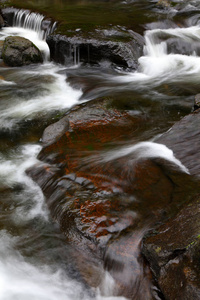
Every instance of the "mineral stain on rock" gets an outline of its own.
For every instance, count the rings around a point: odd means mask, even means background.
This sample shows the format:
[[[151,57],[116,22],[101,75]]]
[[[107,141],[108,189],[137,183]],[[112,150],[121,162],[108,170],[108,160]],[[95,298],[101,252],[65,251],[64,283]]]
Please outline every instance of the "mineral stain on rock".
[[[134,157],[134,153],[109,160],[103,159],[112,147],[112,141],[116,142],[132,136],[135,127],[142,122],[142,116],[133,116],[127,111],[121,111],[117,109],[107,109],[104,103],[86,103],[73,108],[63,119],[47,128],[43,135],[43,148],[38,156],[47,166],[34,167],[28,171],[34,180],[40,185],[46,197],[49,208],[53,217],[59,224],[61,230],[70,242],[81,248],[88,255],[104,265],[107,270],[111,273],[116,282],[116,295],[124,295],[131,299],[154,299],[151,281],[152,281],[151,273],[141,254],[141,248],[143,236],[150,228],[175,216],[185,202],[189,201],[196,192],[195,183],[191,181],[190,175],[163,158],[149,157]],[[55,128],[61,123],[66,123],[67,127],[57,135]],[[157,255],[162,252],[162,246],[157,245],[154,251]],[[55,132],[56,136],[51,139],[51,132]],[[90,283],[92,274],[87,279]],[[84,274],[82,266],[79,267]]]

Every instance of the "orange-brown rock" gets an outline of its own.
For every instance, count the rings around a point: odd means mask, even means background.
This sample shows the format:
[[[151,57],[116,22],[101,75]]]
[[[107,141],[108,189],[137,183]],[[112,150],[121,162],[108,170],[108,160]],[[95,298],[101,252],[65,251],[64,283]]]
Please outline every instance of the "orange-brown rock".
[[[132,299],[154,299],[150,272],[140,253],[141,241],[146,231],[157,222],[163,221],[174,215],[188,198],[187,194],[192,195],[194,185],[188,174],[184,173],[163,159],[145,157],[136,159],[129,155],[122,156],[115,159],[109,159],[105,160],[106,150],[126,139],[133,139],[133,133],[138,124],[143,121],[142,117],[133,116],[127,112],[113,109],[108,109],[101,104],[91,103],[74,108],[68,115],[70,127],[63,135],[42,149],[38,157],[47,165],[37,166],[28,171],[31,176],[41,187],[44,193],[52,216],[58,223],[67,240],[84,253],[85,257],[90,257],[91,263],[100,267],[103,262],[117,282],[116,294],[124,295]],[[86,275],[87,280],[91,285],[93,276],[91,270],[91,276]],[[141,293],[137,293],[137,286],[142,286]]]

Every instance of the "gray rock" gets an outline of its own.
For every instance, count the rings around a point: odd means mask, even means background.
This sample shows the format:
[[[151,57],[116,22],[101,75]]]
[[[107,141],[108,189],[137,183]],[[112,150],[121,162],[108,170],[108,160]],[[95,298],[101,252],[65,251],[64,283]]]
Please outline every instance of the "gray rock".
[[[175,217],[171,219],[165,224],[161,226],[157,229],[155,234],[146,238],[143,244],[143,253],[148,261],[165,299],[171,300],[180,299],[189,299],[193,300],[200,299],[200,269],[199,265],[200,255],[199,248],[200,250],[200,210],[199,197],[196,197],[192,202],[188,202],[184,207]]]
[[[13,26],[13,22],[15,14],[18,10],[17,8],[11,7],[5,7],[1,9],[1,11],[3,18],[4,19],[7,26]]]
[[[83,63],[95,64],[99,64],[101,61],[106,60],[110,61],[112,63],[122,67],[127,67],[135,69],[138,67],[138,58],[142,55],[143,51],[144,40],[140,35],[136,33],[132,34],[131,41],[127,42],[118,42],[103,40],[97,40],[93,38],[87,39],[82,38],[78,37],[68,37],[57,34],[58,35],[51,35],[47,37],[47,42],[49,46],[51,55],[51,59],[59,63],[67,65],[71,65],[79,61]]]
[[[143,253],[149,263],[160,289],[163,294],[165,299],[171,300],[180,299],[200,299],[200,269],[199,265],[200,255],[200,216],[199,179],[200,173],[199,166],[200,162],[199,155],[200,144],[199,137],[200,131],[199,127],[200,117],[200,109],[185,117],[174,125],[171,129],[160,137],[156,142],[162,143],[173,150],[174,154],[188,169],[191,175],[195,176],[193,182],[193,177],[189,177],[179,183],[182,190],[182,197],[180,191],[173,194],[172,203],[177,195],[179,195],[179,201],[175,201],[180,204],[174,210],[174,215],[170,219],[167,213],[169,219],[163,224],[147,235],[143,242]],[[198,101],[199,96],[198,94],[195,101]],[[176,182],[174,186],[178,186]]]
[[[69,129],[69,122],[68,117],[65,117],[63,118],[57,122],[49,126],[44,130],[43,135],[41,141],[42,139],[43,146],[46,146],[51,144],[59,140],[62,135]]]
[[[76,177],[76,174],[75,173],[72,173],[68,174],[62,177],[68,179],[72,181],[75,181]]]
[[[187,167],[191,175],[200,176],[200,167],[199,169],[200,161],[199,151],[200,149],[200,129],[199,125],[200,119],[200,111],[198,110],[188,115],[174,125],[171,129],[155,141],[155,142],[165,144],[169,148],[173,150],[175,157],[181,161],[181,163]]]
[[[34,63],[42,63],[43,59],[41,53],[37,47],[30,41],[29,40],[22,37],[14,36],[10,36],[5,39],[3,47],[2,56],[3,59],[6,64],[13,67],[31,64]]]

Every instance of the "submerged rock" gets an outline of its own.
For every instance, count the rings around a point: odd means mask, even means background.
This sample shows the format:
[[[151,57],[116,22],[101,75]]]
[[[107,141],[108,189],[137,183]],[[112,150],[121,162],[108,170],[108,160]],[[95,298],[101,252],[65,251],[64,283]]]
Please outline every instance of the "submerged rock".
[[[43,59],[41,53],[37,47],[29,40],[22,37],[14,36],[10,36],[5,39],[2,52],[2,57],[4,61],[7,65],[15,67],[18,66],[26,65],[34,63],[42,63]]]
[[[159,0],[157,3],[157,5],[166,8],[164,7],[169,7],[170,6],[170,2],[172,1],[166,0]]]

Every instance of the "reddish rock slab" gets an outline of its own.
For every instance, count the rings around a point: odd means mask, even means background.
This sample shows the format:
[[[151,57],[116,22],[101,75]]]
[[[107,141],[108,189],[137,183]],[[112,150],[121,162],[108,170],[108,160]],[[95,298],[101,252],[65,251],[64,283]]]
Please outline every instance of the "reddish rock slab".
[[[157,222],[167,220],[170,216],[174,216],[183,204],[193,193],[195,185],[188,174],[178,169],[170,162],[160,158],[141,157],[136,160],[131,154],[109,160],[104,160],[105,154],[117,144],[133,138],[135,129],[144,121],[142,116],[132,116],[129,112],[106,108],[104,104],[90,103],[73,108],[67,116],[69,120],[69,129],[61,136],[56,137],[56,141],[50,142],[43,148],[38,157],[44,164],[39,164],[26,172],[39,184],[43,191],[52,216],[58,223],[67,240],[71,242],[78,250],[84,253],[84,257],[89,257],[91,264],[96,266],[101,271],[104,264],[116,281],[116,295],[125,295],[131,299],[146,300],[156,299],[153,289],[151,274],[141,255],[140,251],[142,238],[146,231]],[[95,286],[93,279],[93,273],[98,274],[91,266],[91,275],[85,274],[83,266],[79,265],[80,271],[90,285]],[[101,279],[96,276],[94,280],[98,285]]]

